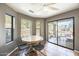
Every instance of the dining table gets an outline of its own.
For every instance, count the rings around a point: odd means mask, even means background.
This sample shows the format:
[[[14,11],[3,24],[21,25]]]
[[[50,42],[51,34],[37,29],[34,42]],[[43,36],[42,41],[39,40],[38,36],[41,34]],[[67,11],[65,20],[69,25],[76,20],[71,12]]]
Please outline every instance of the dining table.
[[[29,36],[22,38],[22,42],[33,45],[33,44],[37,44],[41,42],[42,40],[43,42],[43,37],[42,36],[32,35],[34,36]]]
[[[41,36],[34,35],[32,36],[28,36],[23,38],[22,41],[23,42],[27,44],[30,48],[30,51],[35,51],[35,48],[33,46],[37,45],[41,42],[43,41],[43,37]]]

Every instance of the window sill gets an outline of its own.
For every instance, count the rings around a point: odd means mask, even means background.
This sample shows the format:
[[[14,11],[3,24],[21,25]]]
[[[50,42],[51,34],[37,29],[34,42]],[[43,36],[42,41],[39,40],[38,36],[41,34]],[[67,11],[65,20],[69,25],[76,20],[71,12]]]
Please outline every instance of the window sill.
[[[12,43],[14,42],[12,41],[8,43],[5,44],[8,45]]]

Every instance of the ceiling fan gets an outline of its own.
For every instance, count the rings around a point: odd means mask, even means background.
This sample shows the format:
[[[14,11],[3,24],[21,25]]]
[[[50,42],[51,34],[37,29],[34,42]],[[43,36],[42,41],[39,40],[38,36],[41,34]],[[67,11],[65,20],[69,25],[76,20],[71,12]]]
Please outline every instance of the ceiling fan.
[[[43,6],[37,11],[40,11],[44,9],[45,8],[47,8],[53,10],[60,10],[57,8],[52,6],[57,3],[43,3],[42,5],[42,2],[40,6]],[[29,10],[29,12],[34,13],[34,11],[33,10]]]
[[[44,7],[48,7],[49,9],[56,10],[60,10],[57,8],[52,6],[57,3],[48,3],[43,5]]]

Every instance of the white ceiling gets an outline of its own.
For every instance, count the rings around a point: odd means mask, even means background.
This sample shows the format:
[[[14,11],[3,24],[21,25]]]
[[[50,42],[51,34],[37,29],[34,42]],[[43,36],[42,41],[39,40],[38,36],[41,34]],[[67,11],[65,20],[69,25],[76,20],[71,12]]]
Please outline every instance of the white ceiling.
[[[15,11],[23,14],[28,15],[32,17],[46,18],[52,16],[62,13],[72,10],[79,8],[79,4],[77,3],[51,3],[47,6],[43,6],[49,4],[47,3],[8,3],[6,4],[15,10]],[[50,7],[52,8],[49,8]],[[56,8],[58,9],[55,9]],[[29,10],[30,10],[30,11],[29,12]]]

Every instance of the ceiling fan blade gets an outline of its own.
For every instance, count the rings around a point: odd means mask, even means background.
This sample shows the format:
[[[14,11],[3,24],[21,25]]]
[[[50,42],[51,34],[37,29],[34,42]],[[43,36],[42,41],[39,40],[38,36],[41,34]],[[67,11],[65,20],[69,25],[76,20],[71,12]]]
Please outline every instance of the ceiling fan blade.
[[[57,3],[47,3],[42,6],[49,6]]]
[[[49,3],[48,6],[51,5],[55,4],[57,3]]]
[[[54,10],[60,10],[57,8],[48,6],[49,9]]]

